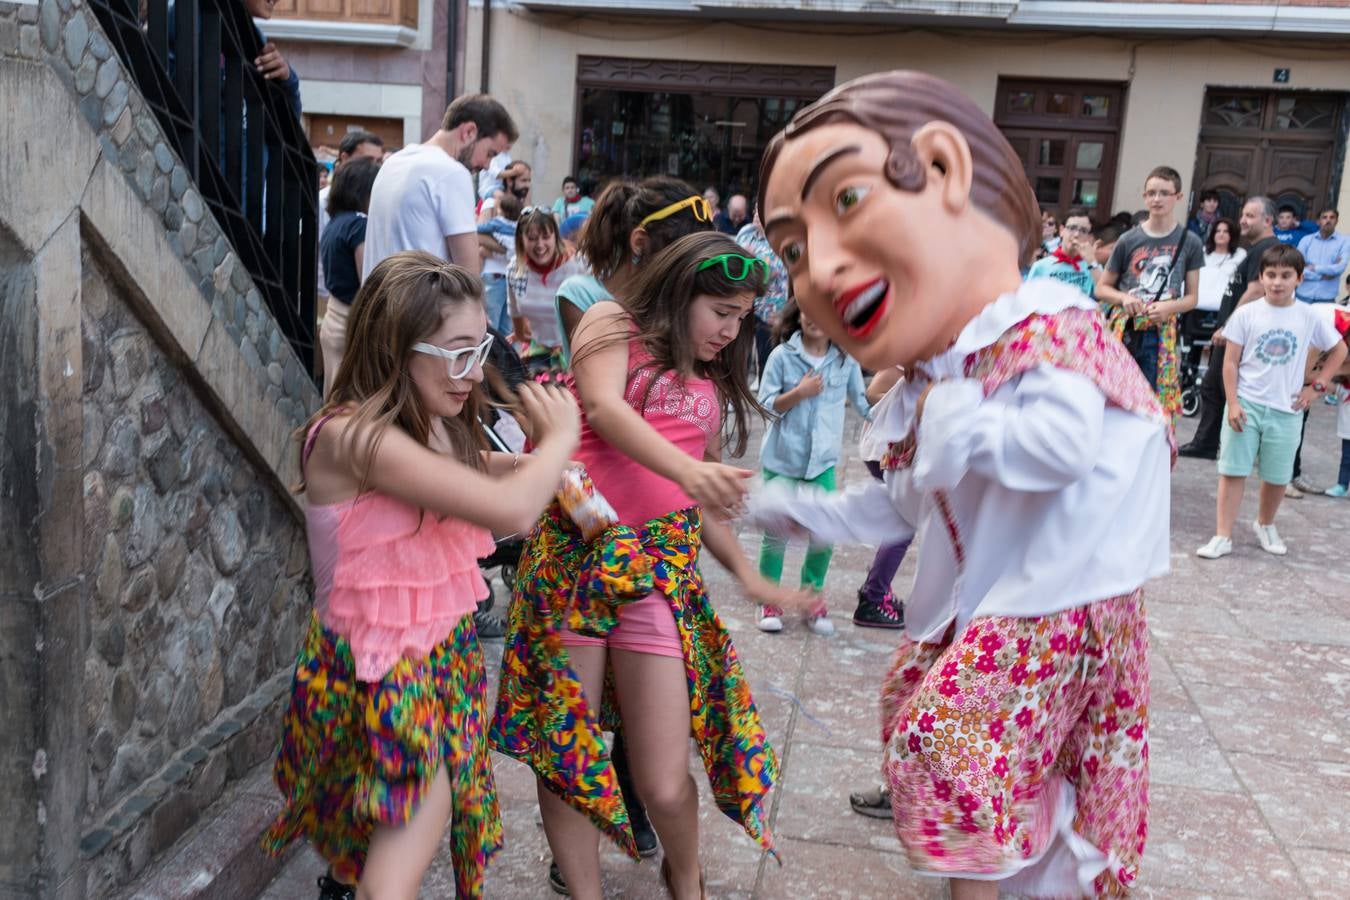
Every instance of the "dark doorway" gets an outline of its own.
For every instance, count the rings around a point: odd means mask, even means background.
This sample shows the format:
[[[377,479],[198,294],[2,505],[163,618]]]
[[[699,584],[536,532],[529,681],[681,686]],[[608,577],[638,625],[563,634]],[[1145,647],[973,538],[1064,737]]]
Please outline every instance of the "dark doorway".
[[[1213,189],[1219,193],[1221,214],[1237,217],[1245,196],[1264,194],[1278,205],[1291,204],[1302,217],[1316,214],[1316,206],[1334,201],[1339,188],[1338,161],[1345,148],[1346,95],[1328,92],[1268,92],[1210,88],[1206,93],[1194,179],[1195,190]]]
[[[642,176],[665,174],[683,178],[700,191],[712,185],[726,198],[733,193],[752,194],[763,147],[799,108],[813,101],[834,85],[834,69],[826,67],[782,66],[582,57],[579,62],[577,115],[573,168],[585,187],[594,191],[607,179],[617,175]]]
[[[1085,207],[1096,222],[1110,218],[1124,95],[1122,86],[1112,83],[1041,81],[1000,79],[996,99],[995,121],[1018,153],[1040,206],[1062,219],[1072,207]]]

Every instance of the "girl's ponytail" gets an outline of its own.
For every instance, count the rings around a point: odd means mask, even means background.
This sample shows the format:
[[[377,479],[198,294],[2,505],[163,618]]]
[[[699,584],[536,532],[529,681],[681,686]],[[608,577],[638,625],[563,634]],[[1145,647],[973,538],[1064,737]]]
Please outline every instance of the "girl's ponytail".
[[[629,178],[619,178],[611,181],[603,191],[583,224],[578,241],[578,251],[589,263],[593,271],[603,279],[621,266],[628,251],[628,238],[633,226],[629,223],[628,210],[630,203],[639,193],[639,185]]]

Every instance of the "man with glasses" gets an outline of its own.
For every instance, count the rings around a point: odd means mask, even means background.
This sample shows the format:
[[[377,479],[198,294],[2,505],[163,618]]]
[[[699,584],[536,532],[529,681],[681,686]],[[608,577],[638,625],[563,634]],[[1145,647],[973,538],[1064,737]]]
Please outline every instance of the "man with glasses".
[[[1091,222],[1086,211],[1082,209],[1072,209],[1060,229],[1061,242],[1051,254],[1035,262],[1027,274],[1027,278],[1050,277],[1066,282],[1091,298],[1095,297],[1095,284],[1102,268],[1094,258],[1095,242],[1092,236]]]
[[[1112,253],[1095,291],[1099,300],[1108,305],[1111,328],[1131,352],[1148,382],[1158,392],[1165,414],[1175,417],[1180,411],[1181,404],[1177,352],[1177,317],[1195,307],[1198,300],[1199,270],[1204,266],[1204,245],[1194,233],[1175,221],[1174,211],[1181,195],[1181,177],[1176,170],[1162,165],[1150,172],[1145,181],[1143,196],[1147,209],[1147,218],[1121,236]]]
[[[371,191],[362,280],[386,257],[405,250],[423,250],[478,274],[482,266],[475,221],[477,203],[472,173],[487,166],[494,156],[507,150],[518,137],[517,127],[503,105],[486,94],[457,97],[448,107],[441,126],[425,143],[408,145],[385,161]]]

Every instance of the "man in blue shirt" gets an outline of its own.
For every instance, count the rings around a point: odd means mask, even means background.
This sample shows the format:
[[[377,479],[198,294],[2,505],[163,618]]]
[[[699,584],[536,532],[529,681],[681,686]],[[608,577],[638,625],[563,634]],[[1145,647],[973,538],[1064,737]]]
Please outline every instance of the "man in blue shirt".
[[[1318,232],[1303,237],[1297,246],[1305,261],[1304,276],[1296,291],[1296,298],[1309,303],[1320,303],[1333,302],[1337,297],[1340,279],[1350,261],[1350,238],[1336,232],[1338,213],[1335,208],[1327,207],[1321,210],[1318,217]]]

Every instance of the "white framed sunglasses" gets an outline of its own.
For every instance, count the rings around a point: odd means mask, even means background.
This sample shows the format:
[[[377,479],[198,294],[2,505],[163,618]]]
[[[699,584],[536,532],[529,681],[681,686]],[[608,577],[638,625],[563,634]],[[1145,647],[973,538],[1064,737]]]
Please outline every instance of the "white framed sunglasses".
[[[449,350],[424,342],[419,342],[411,347],[411,351],[442,358],[446,361],[447,373],[451,379],[462,379],[470,373],[476,364],[481,366],[486,360],[494,337],[490,333],[479,346]]]

